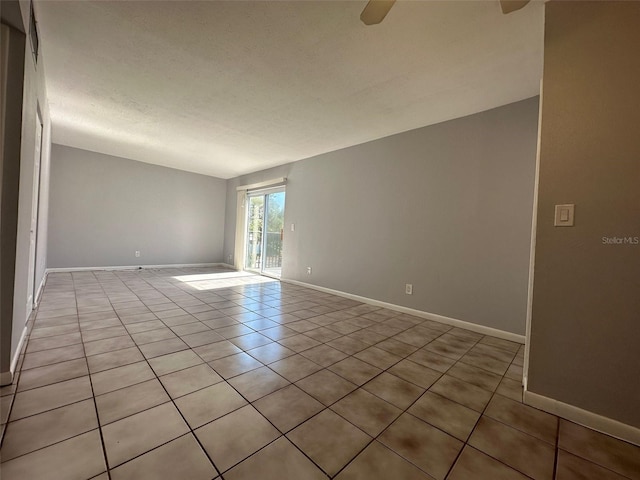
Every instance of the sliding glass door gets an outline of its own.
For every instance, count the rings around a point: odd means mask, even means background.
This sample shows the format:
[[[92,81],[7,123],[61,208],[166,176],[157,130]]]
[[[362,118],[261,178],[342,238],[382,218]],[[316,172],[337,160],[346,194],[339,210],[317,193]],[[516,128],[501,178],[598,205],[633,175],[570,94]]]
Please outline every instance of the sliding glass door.
[[[247,226],[245,252],[245,268],[265,274],[278,277],[281,275],[282,257],[282,246],[284,222],[285,193],[283,187],[266,191],[249,193],[247,204]]]
[[[263,243],[262,239],[265,198],[263,194],[259,196],[249,196],[248,201],[248,210],[246,244],[246,249],[245,268],[251,270],[261,270],[261,255]]]

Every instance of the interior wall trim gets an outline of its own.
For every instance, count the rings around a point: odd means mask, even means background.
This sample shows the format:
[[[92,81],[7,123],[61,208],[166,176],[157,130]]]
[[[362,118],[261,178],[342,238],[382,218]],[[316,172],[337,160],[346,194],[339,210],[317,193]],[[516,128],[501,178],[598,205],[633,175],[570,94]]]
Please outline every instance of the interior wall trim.
[[[22,333],[15,352],[13,358],[11,359],[10,370],[9,372],[3,372],[3,375],[9,374],[11,376],[8,383],[12,383],[13,379],[15,375],[18,363],[24,344],[27,335],[28,327],[28,322],[23,329]],[[4,377],[2,383],[4,386]]]
[[[0,386],[4,386],[9,385],[13,382],[13,375],[11,371],[6,371],[8,372],[1,372],[0,375]]]
[[[530,359],[530,343],[532,323],[533,303],[533,294],[535,275],[535,265],[536,243],[539,190],[541,138],[543,106],[543,78],[540,81],[540,94],[538,120],[535,175],[534,180],[533,209],[532,216],[528,282],[527,303],[525,333],[525,347],[523,367],[523,384],[526,388],[528,381],[528,374]]]
[[[524,403],[531,406],[600,432],[627,442],[640,446],[640,429],[615,420],[545,396],[529,391],[525,390],[524,395]]]
[[[154,268],[154,269],[167,268],[178,268],[201,267],[222,267],[231,269],[235,268],[227,263],[217,263],[205,263],[183,264],[170,264],[148,265],[107,266],[75,267],[51,268],[47,268],[45,272],[45,277],[51,273],[62,273],[97,270],[105,271],[120,270],[142,270]]]
[[[277,178],[261,182],[245,185],[241,185],[236,187],[236,191],[244,191],[253,190],[261,188],[274,187],[284,185],[288,182],[286,176]]]
[[[247,190],[237,190],[236,217],[236,227],[233,259],[228,259],[229,262],[233,261],[235,268],[240,271],[244,271],[244,264],[245,234],[246,226],[247,208],[246,204],[247,196]]]
[[[282,282],[289,283],[340,296],[364,303],[389,309],[452,326],[467,329],[481,334],[488,335],[522,344],[524,344],[525,339],[524,335],[521,335],[453,318],[381,301],[320,286],[290,279],[280,278]]]
[[[42,294],[46,281],[47,273],[45,268],[45,272],[43,275],[40,283],[37,289],[34,299],[34,307],[32,308],[36,309],[39,304]]]

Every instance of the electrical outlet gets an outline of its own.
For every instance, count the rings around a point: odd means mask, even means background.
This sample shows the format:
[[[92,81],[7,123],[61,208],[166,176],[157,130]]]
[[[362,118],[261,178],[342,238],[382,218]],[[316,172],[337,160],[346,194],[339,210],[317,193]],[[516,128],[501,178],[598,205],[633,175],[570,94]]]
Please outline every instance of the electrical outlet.
[[[408,295],[412,295],[413,292],[413,288],[412,284],[406,284],[405,287],[405,293]]]
[[[139,251],[135,251],[135,257],[137,258],[141,256],[141,252]]]
[[[233,256],[234,255],[230,254],[228,256],[228,264],[233,264]]]
[[[312,267],[307,267],[306,270],[307,275],[311,275],[312,273]]]

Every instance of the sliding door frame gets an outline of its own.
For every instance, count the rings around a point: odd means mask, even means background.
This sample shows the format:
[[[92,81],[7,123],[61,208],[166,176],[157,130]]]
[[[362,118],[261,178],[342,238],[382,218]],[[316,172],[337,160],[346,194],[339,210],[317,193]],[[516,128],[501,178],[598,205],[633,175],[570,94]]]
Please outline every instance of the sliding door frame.
[[[236,187],[237,192],[236,225],[236,230],[234,250],[234,268],[239,271],[246,270],[256,272],[254,269],[247,269],[245,264],[246,246],[246,238],[249,202],[247,201],[250,195],[257,195],[261,193],[265,194],[272,193],[279,190],[286,193],[287,177],[282,177],[266,181],[252,184],[244,185]],[[274,278],[278,278],[260,271],[259,274]]]
[[[286,189],[284,185],[279,185],[247,191],[245,198],[245,223],[244,254],[245,270],[273,278],[281,278],[276,275],[271,274],[266,271],[265,263],[267,254],[268,226],[268,214],[270,206],[270,195],[276,193],[284,193],[286,196]],[[260,264],[258,268],[249,268],[246,264],[246,258],[248,246],[246,237],[249,220],[251,202],[249,201],[251,197],[263,197],[263,214],[260,247]]]

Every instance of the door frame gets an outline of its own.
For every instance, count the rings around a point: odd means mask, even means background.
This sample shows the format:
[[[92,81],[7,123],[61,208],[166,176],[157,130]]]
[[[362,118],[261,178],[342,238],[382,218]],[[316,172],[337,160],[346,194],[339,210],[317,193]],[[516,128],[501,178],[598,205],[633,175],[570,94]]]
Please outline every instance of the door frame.
[[[250,184],[242,185],[236,187],[236,228],[233,264],[234,268],[238,271],[245,271],[245,260],[247,209],[247,202],[248,194],[261,190],[266,190],[270,188],[282,187],[286,193],[287,176]]]
[[[264,193],[253,191],[248,193],[247,191],[245,205],[245,238],[243,252],[245,266],[244,270],[262,275],[264,267],[263,255],[265,242],[265,237],[264,233],[265,225],[265,216],[268,202]],[[251,197],[263,197],[263,216],[261,232],[260,249],[260,265],[257,269],[248,267],[247,262],[248,241],[247,230],[249,221],[251,206]]]
[[[38,104],[36,110],[36,127],[34,159],[31,218],[30,223],[28,278],[27,305],[27,312],[30,313],[37,305],[37,299],[38,287],[36,279],[37,271],[37,254],[38,232],[40,208],[41,173],[42,167],[42,153],[44,130],[40,105]]]
[[[244,267],[248,271],[272,278],[281,278],[265,271],[265,262],[267,247],[267,231],[268,226],[267,219],[267,214],[269,206],[269,195],[275,193],[284,193],[286,196],[286,189],[283,184],[274,186],[247,191],[245,195],[245,207],[244,212],[245,216],[244,229],[244,241],[243,254],[246,258],[247,248],[247,242],[246,231],[248,226],[250,202],[248,201],[250,197],[264,197],[263,210],[263,219],[261,245],[261,250],[260,267],[257,269]],[[284,232],[284,224],[283,229]]]

